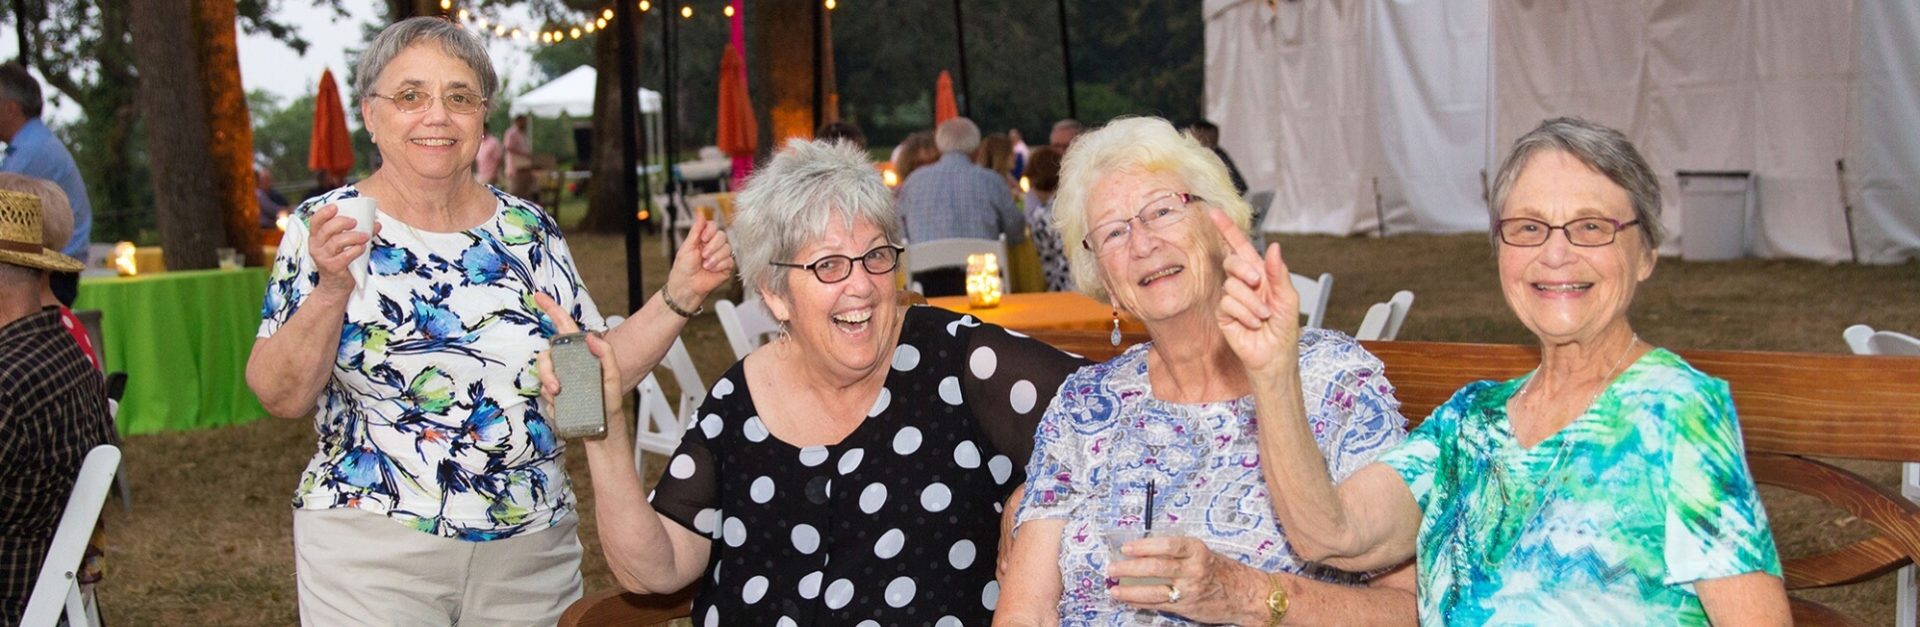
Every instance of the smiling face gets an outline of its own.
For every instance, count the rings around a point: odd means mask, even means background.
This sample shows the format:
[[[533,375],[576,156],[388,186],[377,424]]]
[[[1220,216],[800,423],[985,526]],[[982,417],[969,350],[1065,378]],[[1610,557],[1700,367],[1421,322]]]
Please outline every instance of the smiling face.
[[[1183,203],[1178,196],[1189,189],[1176,175],[1162,172],[1120,172],[1101,177],[1087,200],[1089,233],[1098,232],[1105,223],[1137,217],[1144,208],[1173,209],[1185,212],[1181,220],[1157,229],[1142,225],[1139,219],[1131,221],[1132,235],[1123,237],[1114,249],[1095,253],[1102,281],[1113,303],[1154,328],[1158,323],[1194,315],[1211,315],[1210,304],[1218,302],[1221,279],[1217,270],[1222,262],[1219,246],[1199,203]]]
[[[385,165],[406,176],[434,179],[468,176],[474,163],[487,109],[464,114],[449,113],[440,97],[455,91],[481,92],[480,82],[472,69],[433,42],[413,44],[391,60],[374,83],[373,93],[392,97],[408,89],[417,90],[435,98],[424,110],[411,113],[401,111],[388,98],[368,96],[361,101],[362,112]]]
[[[761,296],[776,319],[787,321],[791,338],[803,355],[817,361],[834,380],[851,380],[869,375],[889,362],[901,314],[894,288],[894,272],[871,274],[857,261],[847,279],[831,284],[821,282],[809,269],[778,268],[787,273],[788,294],[782,297],[762,288]],[[850,228],[838,217],[830,220],[826,231],[785,262],[808,265],[827,255],[843,255],[857,259],[877,247],[890,244],[881,230],[869,222],[857,219]]]
[[[1573,246],[1562,231],[1553,231],[1545,244],[1537,247],[1519,247],[1500,243],[1498,251],[1500,284],[1506,300],[1521,322],[1547,345],[1592,341],[1607,333],[1628,331],[1627,313],[1637,285],[1651,276],[1657,258],[1637,225],[1619,231],[1613,244],[1595,247]],[[1516,179],[1500,218],[1534,218],[1557,226],[1583,217],[1607,218],[1624,223],[1635,219],[1626,190],[1564,151],[1544,151],[1531,157]]]

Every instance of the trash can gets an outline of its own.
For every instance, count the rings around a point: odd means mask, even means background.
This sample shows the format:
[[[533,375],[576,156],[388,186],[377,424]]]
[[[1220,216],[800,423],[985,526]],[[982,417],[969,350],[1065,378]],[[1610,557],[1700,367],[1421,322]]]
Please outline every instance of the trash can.
[[[1677,172],[1682,223],[1681,254],[1683,259],[1705,261],[1738,259],[1745,256],[1747,239],[1746,227],[1755,199],[1756,178],[1748,171],[1682,171]]]

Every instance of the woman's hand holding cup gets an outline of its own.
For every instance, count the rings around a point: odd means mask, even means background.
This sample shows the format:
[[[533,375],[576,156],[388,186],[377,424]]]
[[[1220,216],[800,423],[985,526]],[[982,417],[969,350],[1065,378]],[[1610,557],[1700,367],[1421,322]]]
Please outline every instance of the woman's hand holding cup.
[[[352,291],[358,283],[364,279],[364,263],[360,263],[362,270],[356,276],[354,268],[357,262],[366,258],[372,239],[379,231],[378,225],[369,216],[364,222],[348,215],[342,215],[342,203],[330,203],[316,212],[310,221],[311,230],[307,245],[309,254],[315,264],[319,277],[316,288],[332,291]]]

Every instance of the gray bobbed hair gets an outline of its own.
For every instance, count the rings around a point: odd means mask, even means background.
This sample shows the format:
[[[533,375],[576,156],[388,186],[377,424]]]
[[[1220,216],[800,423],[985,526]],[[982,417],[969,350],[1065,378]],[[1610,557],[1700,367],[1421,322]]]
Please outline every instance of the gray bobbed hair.
[[[744,287],[751,294],[762,289],[781,298],[789,294],[790,269],[772,266],[772,262],[807,263],[813,260],[794,258],[803,248],[824,234],[835,219],[848,229],[863,221],[879,229],[887,241],[897,245],[904,240],[904,230],[891,193],[867,155],[850,142],[810,141],[796,138],[788,141],[767,164],[757,169],[738,196],[729,236]]]
[[[1503,214],[1506,201],[1521,172],[1534,155],[1548,151],[1563,152],[1598,172],[1627,191],[1634,217],[1650,250],[1658,250],[1666,235],[1664,227],[1660,220],[1662,205],[1659,182],[1651,168],[1630,140],[1622,133],[1609,127],[1575,117],[1561,117],[1547,120],[1517,140],[1495,178],[1491,192],[1489,234],[1496,248],[1500,245],[1497,224]]]
[[[356,102],[374,94],[374,84],[392,60],[413,45],[430,41],[438,44],[444,52],[461,61],[471,69],[480,82],[476,87],[489,104],[493,101],[499,86],[499,80],[485,47],[479,37],[448,20],[436,17],[413,17],[395,23],[383,29],[359,56],[355,71],[353,89]]]

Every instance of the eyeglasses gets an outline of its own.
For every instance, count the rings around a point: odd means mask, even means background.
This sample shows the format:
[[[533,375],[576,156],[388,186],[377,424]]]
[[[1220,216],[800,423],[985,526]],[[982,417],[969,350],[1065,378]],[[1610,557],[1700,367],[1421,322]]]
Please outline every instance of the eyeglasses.
[[[869,275],[877,275],[889,273],[896,268],[900,254],[905,248],[895,245],[887,244],[873,248],[857,258],[844,255],[828,255],[806,264],[771,262],[773,266],[810,270],[823,284],[832,284],[847,280],[851,275],[856,261],[862,266]]]
[[[372,93],[368,96],[389,100],[401,112],[412,114],[423,112],[429,108],[436,97],[424,91],[415,89],[404,89],[391,95]],[[438,98],[449,113],[462,115],[475,113],[483,109],[488,101],[475,92],[463,90],[456,90],[439,95]]]
[[[1185,193],[1171,193],[1152,200],[1133,217],[1105,222],[1092,227],[1081,243],[1084,248],[1102,257],[1120,249],[1130,238],[1133,232],[1132,222],[1136,220],[1151,230],[1160,230],[1179,222],[1187,215],[1186,206],[1195,202],[1205,202],[1201,197]]]
[[[1537,247],[1545,244],[1554,230],[1562,230],[1571,244],[1582,247],[1598,247],[1612,244],[1621,230],[1638,225],[1640,220],[1621,222],[1608,218],[1591,217],[1573,220],[1559,226],[1554,226],[1540,220],[1529,218],[1511,218],[1499,220],[1496,225],[1500,240],[1505,244],[1518,247]]]

